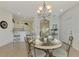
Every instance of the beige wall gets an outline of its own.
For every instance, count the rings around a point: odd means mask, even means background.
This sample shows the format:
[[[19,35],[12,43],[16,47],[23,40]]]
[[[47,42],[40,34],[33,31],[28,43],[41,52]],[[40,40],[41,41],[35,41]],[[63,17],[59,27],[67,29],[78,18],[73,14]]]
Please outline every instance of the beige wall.
[[[71,30],[72,30],[74,38],[73,45],[74,48],[78,50],[79,50],[79,5],[76,6],[72,9],[71,9],[63,15],[61,16],[60,23],[60,31],[59,32],[60,36],[60,40],[62,40],[66,42],[68,41],[68,37]]]
[[[2,46],[9,43],[10,41],[11,43],[13,39],[13,35],[12,31],[13,27],[12,16],[11,14],[4,10],[1,10],[0,8],[0,22],[3,20],[7,22],[8,24],[8,28],[6,29],[2,29],[0,26],[0,46]]]

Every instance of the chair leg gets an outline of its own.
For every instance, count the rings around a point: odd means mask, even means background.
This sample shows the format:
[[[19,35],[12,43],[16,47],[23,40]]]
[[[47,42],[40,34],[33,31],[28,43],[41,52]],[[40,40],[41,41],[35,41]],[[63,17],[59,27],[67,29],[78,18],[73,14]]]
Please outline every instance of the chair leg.
[[[69,57],[69,50],[67,53],[67,57]]]
[[[69,47],[67,51],[67,57],[69,57],[70,49],[72,47]]]

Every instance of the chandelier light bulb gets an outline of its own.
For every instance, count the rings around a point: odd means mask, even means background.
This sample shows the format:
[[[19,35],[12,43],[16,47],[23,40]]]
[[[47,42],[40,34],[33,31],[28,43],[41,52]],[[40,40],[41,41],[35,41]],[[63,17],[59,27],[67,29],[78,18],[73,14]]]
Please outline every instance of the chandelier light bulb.
[[[41,6],[40,5],[39,10],[42,10],[44,8]]]
[[[47,9],[51,9],[51,6],[49,5],[48,4]]]
[[[38,15],[40,12],[38,9],[37,11]]]

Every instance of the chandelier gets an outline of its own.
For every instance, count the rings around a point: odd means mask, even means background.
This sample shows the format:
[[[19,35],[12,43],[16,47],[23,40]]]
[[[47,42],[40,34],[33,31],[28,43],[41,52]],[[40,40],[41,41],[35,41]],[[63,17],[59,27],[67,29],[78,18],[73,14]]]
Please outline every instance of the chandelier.
[[[50,16],[52,12],[52,9],[50,5],[46,5],[45,1],[44,3],[43,1],[43,5],[38,8],[37,13],[40,18],[44,18],[44,19]]]

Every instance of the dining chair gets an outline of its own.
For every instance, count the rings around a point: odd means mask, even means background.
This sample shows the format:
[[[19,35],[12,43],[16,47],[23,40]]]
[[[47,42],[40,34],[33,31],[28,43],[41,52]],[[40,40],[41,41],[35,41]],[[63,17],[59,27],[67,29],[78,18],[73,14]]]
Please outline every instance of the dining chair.
[[[23,39],[25,40],[26,49],[27,51],[27,55],[28,57],[32,57],[32,56],[31,45],[30,47],[31,43],[29,43],[29,40],[30,38],[25,39],[27,38]]]
[[[45,56],[45,52],[41,50],[34,47],[33,42],[29,41],[32,40],[32,36],[31,38],[29,37],[30,38],[26,37],[25,40],[26,48],[28,56],[29,57],[44,57]]]
[[[61,41],[62,43],[62,47],[58,48],[59,49],[53,50],[53,52],[54,56],[61,57],[69,57],[71,48],[72,48],[73,38],[73,36],[69,36],[69,38],[68,43],[67,43],[63,41]]]

